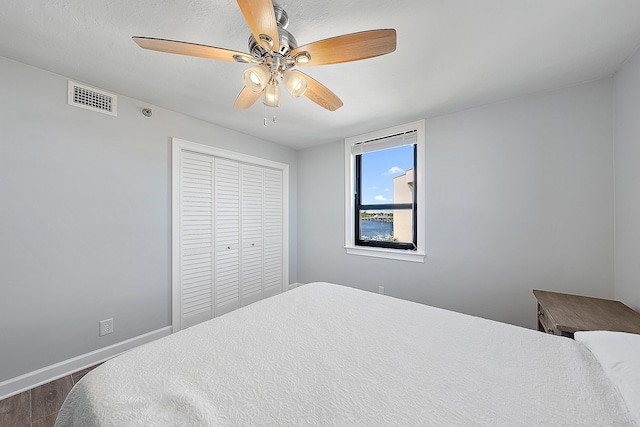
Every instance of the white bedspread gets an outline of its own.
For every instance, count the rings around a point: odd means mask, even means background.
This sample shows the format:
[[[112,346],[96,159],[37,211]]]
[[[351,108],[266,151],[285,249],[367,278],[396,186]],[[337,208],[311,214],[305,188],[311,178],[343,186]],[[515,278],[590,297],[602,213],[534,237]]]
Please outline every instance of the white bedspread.
[[[71,392],[60,411],[56,426],[252,426],[257,425],[290,426],[314,425],[319,426],[620,426],[635,425],[616,388],[609,382],[595,358],[580,342],[341,286],[317,282],[262,301],[136,349],[107,362],[84,377]]]

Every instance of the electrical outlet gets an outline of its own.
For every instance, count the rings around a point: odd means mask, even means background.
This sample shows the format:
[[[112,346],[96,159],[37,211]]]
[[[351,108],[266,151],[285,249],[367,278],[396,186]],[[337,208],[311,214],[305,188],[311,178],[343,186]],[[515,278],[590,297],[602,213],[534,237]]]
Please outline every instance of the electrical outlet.
[[[100,329],[99,330],[99,335],[102,336],[110,334],[113,332],[113,318],[103,320],[99,322]]]
[[[384,295],[385,293],[385,291],[384,286],[379,286],[379,294],[380,294]]]

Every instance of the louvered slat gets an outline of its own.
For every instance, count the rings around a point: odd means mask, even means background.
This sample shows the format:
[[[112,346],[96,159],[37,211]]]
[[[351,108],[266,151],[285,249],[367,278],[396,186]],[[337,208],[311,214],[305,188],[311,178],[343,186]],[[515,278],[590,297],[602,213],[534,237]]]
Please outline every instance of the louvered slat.
[[[246,249],[243,253],[243,266],[242,270],[243,276],[243,291],[244,291],[246,283],[260,283],[262,278],[263,265],[262,264],[263,259],[262,256],[262,247]]]
[[[215,260],[216,276],[214,289],[215,293],[215,316],[225,313],[240,306],[240,253],[239,249],[240,235],[240,188],[239,184],[240,168],[238,163],[230,160],[215,158],[215,193],[214,198],[216,255]]]
[[[213,317],[212,289],[213,273],[212,259],[213,245],[212,227],[213,215],[213,159],[209,156],[192,153],[182,153],[182,159],[180,181],[181,207],[181,296],[182,326],[185,327]]]
[[[262,255],[263,243],[263,217],[264,197],[263,180],[264,168],[247,165],[243,165],[241,179],[242,207],[241,225],[242,229],[242,237],[241,302],[243,306],[263,298],[263,259]]]
[[[282,220],[283,216],[283,196],[282,192],[283,184],[283,178],[282,171],[269,169],[265,169],[264,176],[264,191],[265,195],[264,210],[264,266],[264,290],[277,290],[281,289],[283,281],[283,224]]]
[[[263,168],[245,165],[243,165],[242,170],[242,235],[243,245],[247,244],[262,245],[262,238],[263,196]]]
[[[270,243],[275,240],[281,239],[283,231],[282,228],[282,207],[283,203],[282,194],[282,175],[281,171],[269,170],[265,170],[265,175],[264,190],[265,194],[264,225],[264,231],[265,241]]]

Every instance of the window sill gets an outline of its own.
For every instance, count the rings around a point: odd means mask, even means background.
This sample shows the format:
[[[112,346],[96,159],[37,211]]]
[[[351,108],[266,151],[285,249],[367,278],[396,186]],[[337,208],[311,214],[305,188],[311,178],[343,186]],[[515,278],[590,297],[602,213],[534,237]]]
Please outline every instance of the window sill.
[[[413,251],[409,251],[393,249],[380,248],[357,246],[344,246],[347,254],[380,258],[414,262],[424,262],[426,254]]]

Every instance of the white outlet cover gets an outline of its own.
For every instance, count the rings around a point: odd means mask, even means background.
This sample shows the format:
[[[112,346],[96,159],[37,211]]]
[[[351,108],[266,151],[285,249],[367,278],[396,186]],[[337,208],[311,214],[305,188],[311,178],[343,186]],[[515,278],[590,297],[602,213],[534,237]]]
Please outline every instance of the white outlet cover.
[[[113,332],[113,319],[111,318],[112,319],[107,319],[99,322],[100,328],[99,335],[102,336],[110,334]]]

